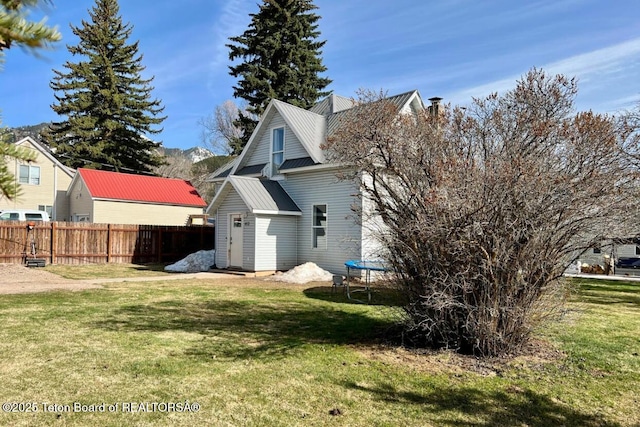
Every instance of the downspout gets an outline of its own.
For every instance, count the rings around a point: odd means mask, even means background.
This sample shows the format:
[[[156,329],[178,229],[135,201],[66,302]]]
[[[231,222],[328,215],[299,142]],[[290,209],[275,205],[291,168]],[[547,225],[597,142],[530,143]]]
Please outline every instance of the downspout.
[[[52,217],[52,221],[57,221],[57,189],[58,183],[57,170],[57,166],[54,162],[53,167],[54,176],[53,195]]]

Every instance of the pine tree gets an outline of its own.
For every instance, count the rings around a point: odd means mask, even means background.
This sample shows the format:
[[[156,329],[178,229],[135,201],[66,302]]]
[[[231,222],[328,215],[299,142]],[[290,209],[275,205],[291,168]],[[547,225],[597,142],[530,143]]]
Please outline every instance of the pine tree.
[[[36,6],[40,0],[0,0],[0,54],[3,49],[7,49],[14,45],[30,49],[47,47],[53,42],[61,40],[61,35],[55,27],[48,27],[44,19],[38,23],[27,21],[26,17],[28,13],[26,8]]]
[[[265,0],[257,14],[251,14],[252,20],[247,30],[240,36],[230,38],[231,44],[228,44],[231,60],[242,59],[241,63],[230,67],[230,74],[239,79],[238,85],[233,88],[235,97],[244,99],[248,104],[248,114],[240,113],[238,124],[243,131],[242,144],[233,148],[236,155],[240,152],[250,137],[257,122],[253,117],[259,117],[264,111],[270,99],[277,99],[305,109],[309,108],[320,98],[330,94],[324,90],[331,82],[329,78],[320,77],[320,73],[326,71],[326,67],[322,64],[321,49],[326,41],[316,41],[320,34],[317,23],[320,17],[311,11],[317,9],[311,0]]]
[[[38,0],[0,0],[0,66],[4,58],[3,50],[16,46],[33,50],[48,47],[51,43],[61,40],[61,35],[55,27],[49,27],[45,25],[45,19],[37,23],[26,20],[28,8],[38,5]],[[18,146],[10,142],[10,134],[6,129],[0,126],[0,197],[5,197],[9,199],[16,199],[21,192],[13,174],[7,166],[7,159],[11,158],[23,162],[28,162],[35,159],[34,152]]]
[[[156,150],[161,144],[150,140],[145,134],[156,134],[161,132],[153,126],[158,125],[166,118],[159,115],[164,111],[159,100],[151,100],[152,79],[142,79],[140,73],[145,69],[141,64],[142,56],[138,54],[138,42],[126,44],[133,27],[128,23],[123,25],[117,0],[96,0],[96,5],[88,12],[92,22],[82,21],[82,27],[71,26],[73,33],[79,37],[80,43],[76,46],[67,46],[70,53],[83,59],[75,63],[68,61],[64,64],[66,72],[56,71],[50,86],[56,93],[57,104],[51,106],[58,115],[67,116],[66,121],[54,122],[44,135],[46,141],[55,149],[62,162],[71,167],[86,167],[127,172],[145,173],[164,163],[163,157]]]

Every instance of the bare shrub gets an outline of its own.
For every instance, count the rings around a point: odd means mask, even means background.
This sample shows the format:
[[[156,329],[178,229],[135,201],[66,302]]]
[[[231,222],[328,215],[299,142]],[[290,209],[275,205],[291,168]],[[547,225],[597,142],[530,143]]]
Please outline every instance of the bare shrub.
[[[396,273],[395,282],[407,296],[405,333],[415,344],[455,348],[462,352],[488,356],[519,351],[528,339],[533,326],[562,299],[561,279],[563,272],[578,254],[605,238],[629,235],[637,210],[637,173],[628,153],[637,154],[638,148],[629,137],[630,129],[619,126],[613,118],[588,112],[573,114],[573,101],[577,90],[575,81],[561,76],[548,77],[543,71],[533,69],[508,93],[475,100],[467,109],[444,106],[436,117],[425,110],[416,114],[399,114],[398,107],[378,93],[362,92],[359,106],[344,114],[339,128],[325,143],[331,159],[348,165],[342,178],[357,180],[364,194],[362,220],[365,225],[375,217],[384,224],[376,234],[384,249],[384,255]]]

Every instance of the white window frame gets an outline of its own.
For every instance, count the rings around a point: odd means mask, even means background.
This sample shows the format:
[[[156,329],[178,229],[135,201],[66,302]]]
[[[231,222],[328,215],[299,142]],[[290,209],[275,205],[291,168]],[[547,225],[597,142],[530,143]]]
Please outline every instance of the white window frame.
[[[329,209],[327,203],[316,203],[312,205],[311,218],[311,246],[313,250],[327,250],[328,244],[328,217]],[[315,218],[316,207],[320,206],[324,206],[324,220],[325,224],[319,226],[315,224]],[[320,229],[324,229],[324,246],[320,247],[317,243],[316,230]]]
[[[276,176],[280,175],[279,171],[279,167],[284,163],[285,157],[286,133],[285,125],[271,128],[270,149],[270,153],[271,175]],[[275,132],[278,130],[282,130],[282,150],[275,151],[274,148],[275,136]],[[282,161],[280,164],[276,164],[274,160],[274,155],[281,154],[282,156]]]
[[[40,185],[41,179],[41,170],[40,166],[33,165],[29,165],[21,164],[18,171],[18,180],[20,184],[36,185]],[[22,167],[28,168],[28,172],[27,175],[26,180],[23,179],[22,174]],[[37,177],[33,176],[34,175],[31,171],[38,170]],[[37,180],[34,182],[32,181]]]
[[[53,206],[49,205],[38,205],[38,210],[47,212],[50,218],[53,218]]]

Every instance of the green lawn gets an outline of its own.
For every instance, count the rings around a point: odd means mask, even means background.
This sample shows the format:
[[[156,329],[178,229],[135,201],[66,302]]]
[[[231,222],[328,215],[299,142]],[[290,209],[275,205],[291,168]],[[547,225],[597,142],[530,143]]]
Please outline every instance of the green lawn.
[[[442,351],[417,353],[381,345],[380,339],[396,319],[396,311],[382,306],[348,303],[342,295],[333,296],[323,284],[291,285],[252,279],[136,282],[116,283],[99,290],[0,296],[0,402],[23,402],[10,408],[16,410],[37,409],[37,413],[0,413],[0,425],[25,426],[123,425],[256,426],[553,426],[638,426],[640,415],[640,284],[605,282],[582,282],[562,321],[543,328],[535,340],[541,355],[531,354],[513,359],[486,361]],[[74,405],[102,405],[105,412],[74,412]],[[193,411],[173,411],[168,409],[185,409],[185,401]]]

